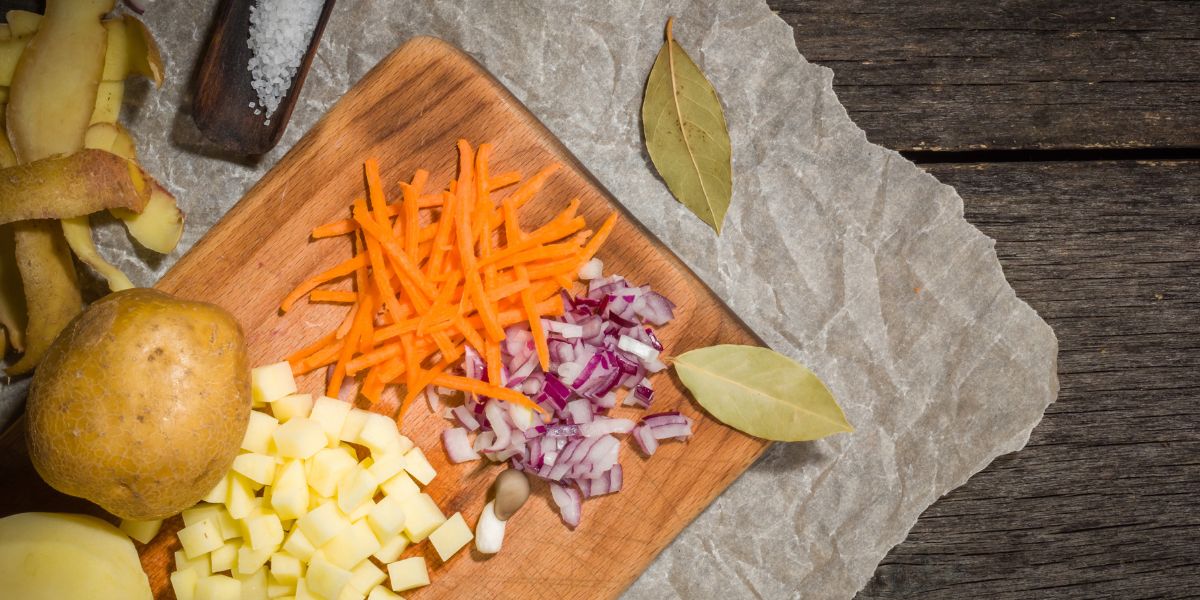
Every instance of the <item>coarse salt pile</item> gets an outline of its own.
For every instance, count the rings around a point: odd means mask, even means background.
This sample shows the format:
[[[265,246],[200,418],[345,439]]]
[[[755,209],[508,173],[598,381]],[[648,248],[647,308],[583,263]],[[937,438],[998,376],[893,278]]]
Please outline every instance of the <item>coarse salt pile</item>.
[[[248,46],[252,53],[247,69],[252,73],[252,85],[260,102],[250,104],[257,114],[266,113],[265,125],[270,123],[270,118],[290,89],[293,78],[300,66],[323,5],[323,0],[259,0],[251,7]]]

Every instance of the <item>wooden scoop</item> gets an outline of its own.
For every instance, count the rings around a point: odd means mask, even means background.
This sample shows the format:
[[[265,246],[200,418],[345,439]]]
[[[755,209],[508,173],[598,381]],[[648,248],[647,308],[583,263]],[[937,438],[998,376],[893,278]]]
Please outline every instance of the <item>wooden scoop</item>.
[[[200,130],[210,141],[224,149],[242,155],[262,154],[274,147],[283,135],[335,2],[331,0],[325,1],[299,68],[292,80],[290,89],[282,99],[278,108],[268,119],[264,110],[257,116],[250,103],[260,104],[256,93],[251,86],[252,77],[247,65],[252,53],[248,46],[250,9],[255,0],[222,0],[217,10],[211,36],[196,76],[192,112],[193,119]]]

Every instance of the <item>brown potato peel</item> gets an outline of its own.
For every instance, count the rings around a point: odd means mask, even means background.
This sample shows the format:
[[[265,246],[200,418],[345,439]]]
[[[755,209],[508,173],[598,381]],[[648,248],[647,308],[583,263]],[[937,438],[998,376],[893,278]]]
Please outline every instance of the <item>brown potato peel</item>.
[[[17,263],[24,285],[26,304],[30,308],[25,343],[25,352],[19,361],[6,370],[9,376],[27,373],[36,366],[57,335],[82,309],[82,300],[73,263],[59,223],[52,220],[32,220],[13,224]]]
[[[0,224],[35,219],[65,219],[87,215],[106,209],[121,208],[140,213],[149,201],[151,190],[150,178],[144,174],[136,164],[109,152],[88,149],[63,158],[52,158],[0,170],[0,198],[6,199],[0,206]]]

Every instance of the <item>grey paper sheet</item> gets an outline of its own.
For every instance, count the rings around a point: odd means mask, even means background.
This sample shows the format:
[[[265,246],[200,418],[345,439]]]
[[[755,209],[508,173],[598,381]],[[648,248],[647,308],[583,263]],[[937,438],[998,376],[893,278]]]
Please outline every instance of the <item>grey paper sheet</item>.
[[[215,2],[154,2],[145,14],[170,63],[165,89],[134,88],[126,116],[147,169],[176,191],[188,216],[186,235],[177,253],[162,260],[134,251],[120,227],[108,222],[97,235],[103,250],[139,284],[151,284],[211,227],[354,82],[395,47],[413,35],[437,35],[469,51],[508,86],[634,214],[689,264],[770,346],[810,366],[833,390],[858,432],[815,443],[776,445],[669,546],[627,592],[629,598],[852,598],[890,548],[900,542],[925,508],[999,455],[1021,448],[1057,392],[1055,335],[1008,286],[989,239],[964,220],[960,196],[894,152],[871,144],[849,118],[831,88],[833,73],[800,57],[790,28],[759,0],[575,2],[340,0],[287,133],[277,149],[250,166],[197,154],[199,139],[189,119],[178,114]],[[736,175],[733,202],[720,238],[673,200],[648,163],[638,132],[641,92],[669,15],[676,16],[675,34],[721,93],[731,131]]]

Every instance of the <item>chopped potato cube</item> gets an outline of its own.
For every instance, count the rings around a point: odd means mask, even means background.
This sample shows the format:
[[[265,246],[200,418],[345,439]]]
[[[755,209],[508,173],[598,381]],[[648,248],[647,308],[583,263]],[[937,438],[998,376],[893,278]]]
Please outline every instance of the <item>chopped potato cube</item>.
[[[295,418],[308,417],[313,405],[313,398],[311,394],[292,394],[275,401],[271,405],[272,414],[281,423],[285,423]]]
[[[317,595],[309,592],[305,579],[301,579],[297,583],[293,600],[329,600]]]
[[[296,417],[279,426],[273,434],[279,456],[286,458],[299,458],[306,459],[314,455],[326,446],[326,437],[324,432],[316,422],[304,417]]]
[[[351,513],[364,502],[370,500],[375,494],[378,487],[378,481],[366,470],[356,465],[355,468],[349,470],[340,480],[337,487],[337,505],[345,513]]]
[[[237,580],[225,575],[213,575],[198,579],[195,586],[194,600],[241,600],[241,583]]]
[[[303,576],[303,568],[300,559],[285,552],[278,552],[273,554],[270,560],[270,572],[279,583],[288,584],[294,584],[299,578]]]
[[[446,518],[432,498],[428,494],[422,493],[401,500],[401,507],[405,516],[404,532],[411,541],[416,542],[422,541],[439,526],[446,521]]]
[[[386,573],[369,560],[363,560],[351,570],[352,575],[349,584],[350,587],[364,594],[368,593],[377,585],[383,582],[386,578]]]
[[[236,572],[242,574],[250,574],[262,568],[274,552],[275,548],[267,548],[260,550],[252,549],[247,543],[238,549],[238,555],[236,568]]]
[[[157,534],[161,527],[163,520],[141,521],[136,521],[123,519],[120,523],[120,529],[133,539],[143,544],[149,543]]]
[[[386,564],[397,560],[399,557],[408,546],[411,541],[402,532],[383,542],[380,549],[372,556]]]
[[[351,403],[320,395],[315,401],[309,418],[317,422],[327,434],[329,446],[336,447],[340,439],[340,434],[348,414],[352,407]]]
[[[177,600],[193,600],[195,591],[196,584],[200,576],[195,570],[189,569],[183,569],[171,573],[170,580],[173,589]]]
[[[289,520],[298,518],[307,512],[309,501],[309,488],[305,475],[303,462],[297,458],[287,462],[277,469],[275,480],[271,487],[270,505],[279,516],[281,520]]]
[[[248,451],[260,454],[271,454],[273,432],[279,426],[279,422],[276,418],[261,411],[251,410],[247,430],[242,443],[241,448]]]
[[[290,365],[286,360],[274,364],[253,368],[251,372],[252,401],[263,403],[270,403],[292,394],[296,394],[297,389]]]
[[[379,456],[370,458],[372,464],[364,466],[376,481],[382,482],[386,481],[394,476],[405,468],[406,464],[403,453],[399,452],[393,452]]]
[[[273,551],[279,547],[284,538],[284,531],[279,517],[273,513],[269,513],[245,522],[245,527],[247,544],[254,550],[270,549]]]
[[[235,473],[232,477],[229,488],[229,496],[226,503],[227,509],[231,517],[235,519],[244,519],[250,514],[255,505],[255,495],[254,484],[247,478]]]
[[[309,539],[305,536],[300,527],[293,527],[284,543],[283,548],[288,553],[302,561],[307,562],[315,552],[316,548]]]
[[[332,565],[348,570],[369,557],[381,547],[380,543],[367,523],[360,521],[344,529],[322,546],[321,551]]]
[[[223,503],[227,501],[229,483],[232,475],[228,473],[222,477],[214,487],[202,500],[211,503]]]
[[[234,574],[234,578],[238,580],[241,584],[241,600],[268,600],[267,577],[266,570],[260,569],[250,574]]]
[[[361,504],[347,515],[348,519],[353,523],[365,519],[369,513],[371,509],[373,509],[375,505],[373,501],[368,499]]]
[[[341,591],[336,600],[365,600],[365,593],[359,591],[350,585],[346,585]]]
[[[370,592],[365,600],[403,600],[403,598],[385,587],[381,585],[376,585]]]
[[[232,570],[236,565],[237,551],[241,544],[235,541],[227,541],[220,547],[214,550],[210,554],[210,560],[211,568],[214,573],[219,572]]]
[[[209,554],[203,554],[195,558],[189,558],[184,550],[178,550],[174,552],[174,558],[175,570],[179,571],[186,570],[194,570],[199,578],[212,574]]]
[[[404,528],[405,516],[402,505],[402,499],[396,496],[388,495],[374,505],[367,516],[367,521],[378,538],[382,540],[390,539]]]
[[[398,499],[403,499],[420,493],[420,489],[407,472],[401,472],[382,484],[381,487],[386,495],[394,497]]]
[[[307,589],[314,593],[326,598],[337,599],[343,588],[348,585],[352,575],[350,571],[337,566],[328,560],[324,554],[319,551],[312,557],[303,581]]]
[[[268,578],[267,593],[269,599],[284,597],[294,597],[296,590],[296,583],[286,584],[277,581],[270,577]]]
[[[436,472],[430,464],[423,453],[419,448],[414,447],[405,454],[405,470],[417,481],[423,486],[427,485],[436,477]]]
[[[305,536],[314,546],[319,547],[350,525],[349,521],[340,511],[332,501],[327,501],[297,520],[298,526]]]
[[[371,412],[353,407],[347,414],[342,428],[338,436],[340,441],[347,442],[357,443],[361,432]]]
[[[206,519],[180,529],[177,534],[183,548],[188,558],[191,559],[215,550],[223,545],[223,538],[214,521]]]
[[[242,536],[241,531],[236,521],[221,504],[199,504],[194,507],[183,511],[182,516],[185,525],[190,525],[201,520],[212,519],[217,523],[224,541]]]
[[[274,480],[276,465],[275,459],[268,455],[251,452],[238,455],[232,465],[232,469],[254,482],[261,485],[268,485]]]
[[[429,535],[429,540],[434,547],[442,561],[445,562],[459,550],[471,541],[474,537],[470,528],[466,523],[461,513],[461,511],[453,515]]]
[[[373,456],[386,454],[401,447],[401,437],[398,431],[396,423],[391,418],[375,413],[370,413],[367,417],[362,429],[358,436],[356,441],[369,449]]]
[[[388,574],[391,581],[392,590],[399,592],[424,586],[430,583],[425,561],[422,557],[414,557],[390,563],[387,566]]]
[[[358,465],[357,457],[349,450],[343,447],[322,449],[307,461],[308,469],[307,473],[308,485],[319,494],[326,497],[332,497],[335,493],[339,482],[346,473]]]

